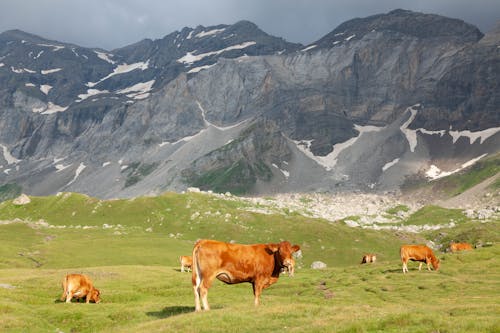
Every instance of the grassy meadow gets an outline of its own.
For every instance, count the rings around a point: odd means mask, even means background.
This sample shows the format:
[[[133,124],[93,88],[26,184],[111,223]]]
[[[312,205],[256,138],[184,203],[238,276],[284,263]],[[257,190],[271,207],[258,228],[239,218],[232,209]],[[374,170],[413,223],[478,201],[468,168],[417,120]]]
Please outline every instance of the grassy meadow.
[[[159,197],[104,201],[77,194],[65,194],[48,197],[32,197],[28,205],[15,205],[10,201],[0,203],[0,332],[236,332],[274,331],[311,332],[500,332],[500,268],[498,239],[499,221],[480,224],[466,220],[446,232],[434,231],[419,235],[400,232],[350,228],[343,223],[309,218],[296,214],[260,214],[247,211],[244,203],[215,196],[194,193],[182,194],[167,193]],[[303,257],[298,259],[295,277],[281,276],[278,282],[263,292],[260,307],[254,307],[251,284],[226,285],[216,280],[209,292],[210,312],[194,313],[194,298],[191,285],[191,273],[180,273],[178,256],[189,254],[197,238],[212,238],[243,243],[276,242],[285,239],[301,246]],[[447,242],[460,236],[464,240],[478,240],[492,245],[457,254],[437,252],[443,263],[439,272],[418,271],[415,263],[409,263],[410,273],[403,275],[399,258],[399,246],[403,243],[422,243],[425,238]],[[62,292],[61,281],[67,272],[88,274],[102,293],[101,304],[65,303],[59,301]],[[435,220],[457,212],[432,208],[412,217],[419,221],[424,215]],[[362,255],[368,252],[377,253],[378,260],[375,264],[359,265]],[[310,270],[311,263],[318,260],[325,262],[329,267],[322,270]]]

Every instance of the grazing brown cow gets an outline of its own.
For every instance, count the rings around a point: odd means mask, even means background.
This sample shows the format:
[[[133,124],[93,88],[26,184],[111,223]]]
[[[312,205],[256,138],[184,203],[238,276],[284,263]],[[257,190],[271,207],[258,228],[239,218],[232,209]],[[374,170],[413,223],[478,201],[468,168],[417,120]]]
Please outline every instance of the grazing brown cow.
[[[451,252],[454,252],[466,250],[472,250],[473,248],[471,244],[467,243],[452,243],[451,242],[450,247]]]
[[[374,254],[365,254],[362,259],[361,264],[368,263],[374,263],[376,260],[376,255]]]
[[[92,283],[89,277],[85,275],[79,274],[68,274],[63,280],[62,285],[63,289],[63,293],[61,296],[61,301],[71,302],[71,298],[75,298],[79,299],[85,297],[87,304],[91,301],[98,303],[100,302],[100,293],[98,289],[94,288]]]
[[[195,311],[201,311],[200,298],[203,305],[204,310],[210,310],[207,297],[209,289],[215,277],[226,284],[234,284],[248,282],[252,284],[254,295],[254,305],[259,305],[262,290],[277,282],[282,267],[290,267],[293,261],[292,254],[301,248],[297,245],[292,245],[287,241],[283,241],[277,244],[261,244],[245,245],[221,242],[214,240],[199,240],[195,245],[193,251],[193,266],[192,281],[195,297]]]
[[[192,257],[190,256],[180,256],[179,258],[181,266],[181,272],[184,272],[186,268],[186,271],[190,271],[192,268]]]
[[[435,257],[433,251],[428,247],[424,245],[403,245],[400,249],[400,254],[403,265],[403,273],[408,272],[407,264],[408,260],[420,262],[419,267],[420,271],[424,261],[425,262],[429,271],[431,262],[433,267],[436,271],[439,269],[440,263],[439,259]]]

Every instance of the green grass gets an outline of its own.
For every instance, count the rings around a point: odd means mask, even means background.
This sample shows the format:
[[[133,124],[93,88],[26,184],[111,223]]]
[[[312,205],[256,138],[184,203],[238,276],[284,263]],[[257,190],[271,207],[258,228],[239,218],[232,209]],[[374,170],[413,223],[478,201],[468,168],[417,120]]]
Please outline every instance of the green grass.
[[[447,224],[451,222],[458,223],[463,223],[469,220],[463,213],[461,209],[450,209],[444,208],[437,206],[431,205],[429,206],[425,206],[414,213],[410,215],[408,219],[404,221],[404,225],[430,225]]]
[[[387,210],[386,209],[386,213],[391,215],[395,215],[399,212],[401,211],[403,212],[407,212],[411,209],[408,206],[404,205],[398,205],[396,206],[391,208]]]
[[[500,271],[499,222],[479,223],[465,220],[453,228],[430,232],[420,235],[350,228],[340,222],[334,223],[293,214],[265,215],[244,211],[244,203],[196,193],[181,194],[167,193],[159,197],[103,201],[77,194],[66,194],[49,197],[31,197],[31,204],[15,206],[11,201],[0,203],[0,221],[19,221],[0,225],[0,326],[3,332],[217,332],[225,331],[240,332],[272,331],[311,332],[495,332],[500,329],[498,318]],[[194,313],[194,301],[190,274],[180,272],[177,256],[189,254],[197,238],[212,238],[243,243],[272,242],[286,239],[301,246],[303,258],[297,260],[296,277],[282,276],[277,283],[263,292],[261,307],[254,308],[252,290],[250,284],[228,285],[216,281],[209,293],[210,313]],[[398,251],[401,243],[419,243],[425,241],[423,236],[446,243],[451,239],[470,241],[479,240],[493,245],[472,251],[455,254],[436,253],[443,263],[439,272],[418,271],[416,264],[410,262],[408,275],[402,274]],[[62,277],[68,273],[84,273],[90,276],[102,293],[102,304],[60,303]],[[456,212],[435,207],[427,207],[411,216],[413,222],[441,216],[441,224]],[[361,257],[366,252],[378,253],[376,264],[360,265]],[[327,263],[328,269],[311,271],[310,264],[317,260]]]
[[[189,273],[180,273],[178,267],[138,265],[96,266],[67,269],[63,267],[56,269],[0,269],[0,282],[15,287],[11,289],[0,288],[0,324],[5,332],[53,332],[59,330],[65,332],[219,332],[223,331],[242,332],[271,331],[318,332],[495,332],[499,330],[498,309],[500,280],[499,247],[495,246],[466,253],[441,255],[442,265],[440,272],[417,271],[416,265],[410,265],[410,273],[403,275],[398,260],[383,261],[370,265],[328,268],[324,270],[298,269],[294,278],[282,276],[278,282],[263,292],[261,307],[254,308],[252,291],[250,284],[228,285],[216,281],[209,292],[210,312],[194,313],[194,300]],[[75,303],[67,304],[58,301],[61,294],[60,280],[67,272],[81,272],[91,276],[95,284],[102,292],[102,304]]]

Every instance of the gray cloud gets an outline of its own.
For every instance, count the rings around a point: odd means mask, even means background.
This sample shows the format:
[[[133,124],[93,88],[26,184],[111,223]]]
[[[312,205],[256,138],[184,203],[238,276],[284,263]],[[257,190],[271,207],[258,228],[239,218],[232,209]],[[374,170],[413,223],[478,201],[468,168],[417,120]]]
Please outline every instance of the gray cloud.
[[[348,19],[382,13],[398,8],[438,14],[461,19],[475,25],[484,32],[490,30],[500,18],[500,7],[497,0],[421,0],[417,1],[403,0],[351,0],[347,2],[338,0],[192,0],[136,0],[1,0],[0,5],[0,32],[12,29],[20,29],[43,37],[90,47],[101,47],[109,50],[136,42],[145,38],[157,39],[186,26],[193,27],[200,25],[231,24],[243,19],[252,21],[269,34],[285,38],[289,41],[307,44],[320,38]]]

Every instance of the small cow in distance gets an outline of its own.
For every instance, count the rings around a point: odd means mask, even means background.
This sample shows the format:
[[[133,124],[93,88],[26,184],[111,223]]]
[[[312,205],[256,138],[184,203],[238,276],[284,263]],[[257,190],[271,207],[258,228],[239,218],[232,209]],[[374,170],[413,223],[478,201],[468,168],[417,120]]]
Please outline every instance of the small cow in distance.
[[[467,243],[451,243],[450,246],[450,251],[454,253],[455,252],[466,250],[472,250],[473,248],[471,244]]]
[[[198,240],[193,249],[193,266],[192,281],[195,298],[195,311],[201,311],[201,302],[205,311],[210,309],[207,296],[212,283],[215,278],[227,284],[236,284],[246,282],[252,283],[254,295],[254,304],[259,306],[261,291],[277,282],[281,269],[292,265],[292,254],[301,248],[297,245],[292,245],[287,240],[278,243],[246,245],[222,242],[214,240]]]
[[[368,254],[364,255],[360,264],[371,263],[377,262],[376,261],[376,255],[374,254]]]
[[[184,272],[185,270],[189,272],[192,268],[192,257],[190,256],[180,256],[179,258],[181,266],[181,272]]]
[[[66,303],[70,303],[72,298],[76,298],[79,299],[85,297],[86,303],[92,302],[96,303],[100,303],[100,291],[94,287],[89,277],[85,275],[81,274],[69,274],[65,276],[62,282],[63,292],[61,296],[61,301],[65,301]]]
[[[407,264],[409,260],[414,261],[420,262],[419,267],[420,272],[423,263],[425,262],[429,271],[430,271],[430,263],[436,271],[439,269],[440,263],[439,259],[435,257],[434,253],[428,246],[422,245],[403,245],[400,249],[400,255],[403,265],[403,273],[408,272]]]

